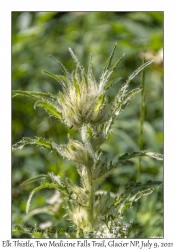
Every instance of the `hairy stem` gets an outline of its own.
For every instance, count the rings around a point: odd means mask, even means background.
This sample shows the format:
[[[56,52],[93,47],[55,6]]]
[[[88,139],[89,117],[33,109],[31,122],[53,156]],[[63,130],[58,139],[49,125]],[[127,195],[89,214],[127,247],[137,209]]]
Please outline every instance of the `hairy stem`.
[[[92,178],[92,173],[90,168],[87,168],[87,173],[88,183],[89,199],[88,210],[89,220],[91,231],[93,231],[94,223],[94,186]]]

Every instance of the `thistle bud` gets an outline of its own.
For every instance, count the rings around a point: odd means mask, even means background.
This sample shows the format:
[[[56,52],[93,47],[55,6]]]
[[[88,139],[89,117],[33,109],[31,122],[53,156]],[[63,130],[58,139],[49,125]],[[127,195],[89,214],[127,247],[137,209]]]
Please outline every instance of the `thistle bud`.
[[[49,106],[46,107],[45,103],[39,103],[40,107],[41,105],[54,116],[61,120],[65,124],[69,127],[77,129],[81,128],[85,124],[89,124],[93,127],[97,125],[103,124],[110,121],[114,116],[119,114],[126,105],[128,101],[132,96],[141,91],[140,88],[133,90],[127,94],[127,89],[130,81],[145,67],[151,63],[152,61],[147,62],[140,67],[131,74],[128,79],[124,85],[120,90],[112,102],[108,102],[107,92],[110,87],[115,83],[117,83],[119,79],[113,81],[109,81],[109,78],[120,62],[123,58],[124,54],[120,57],[118,61],[111,66],[112,59],[116,48],[116,44],[110,56],[107,61],[102,74],[98,83],[94,77],[93,70],[92,60],[90,56],[90,60],[89,67],[87,73],[85,70],[78,60],[78,59],[71,49],[69,49],[71,55],[73,59],[76,64],[76,68],[71,75],[64,66],[60,62],[56,61],[61,67],[62,71],[64,72],[65,76],[58,76],[46,71],[43,71],[44,73],[58,81],[62,87],[62,92],[59,92],[59,96],[56,97],[56,102],[53,98],[46,101],[49,102]]]
[[[86,166],[91,166],[93,164],[93,160],[85,146],[80,142],[69,138],[69,142],[68,143],[64,145],[60,145],[58,148],[58,153],[62,156],[67,158],[67,159],[77,163],[79,163]]]
[[[69,216],[70,218],[74,223],[76,225],[80,228],[83,228],[84,231],[87,232],[91,231],[92,229],[89,222],[89,219],[87,210],[81,206],[78,205],[73,203],[72,201],[69,205]]]
[[[72,82],[69,82],[67,89],[63,89],[63,93],[59,93],[59,103],[62,109],[62,119],[67,126],[72,127],[76,129],[80,128],[84,124],[99,124],[103,123],[109,119],[110,115],[110,111],[107,97],[104,91],[99,89],[99,87],[94,79],[91,74],[86,75],[83,69],[80,75],[78,70],[73,74],[72,78]]]

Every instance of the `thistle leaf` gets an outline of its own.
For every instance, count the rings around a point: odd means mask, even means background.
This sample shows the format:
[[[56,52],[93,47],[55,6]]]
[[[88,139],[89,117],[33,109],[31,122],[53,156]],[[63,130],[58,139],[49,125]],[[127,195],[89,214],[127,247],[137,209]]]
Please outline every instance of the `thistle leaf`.
[[[114,220],[121,217],[121,216],[125,210],[132,207],[134,202],[135,202],[143,196],[151,194],[154,190],[154,187],[159,186],[163,184],[161,181],[153,181],[153,182],[149,180],[145,183],[132,183],[126,187],[124,191],[121,195],[117,195],[114,199],[112,197],[111,202],[111,203],[108,210],[100,216],[99,217],[99,218],[103,217],[103,221],[107,222],[112,219]]]
[[[59,82],[62,87],[66,88],[66,86],[64,82],[56,75],[50,72],[46,71],[42,71],[42,73],[43,73],[54,79],[58,82]]]
[[[62,113],[60,112],[58,112],[57,108],[49,103],[45,101],[37,101],[34,106],[34,108],[38,107],[42,107],[52,116],[60,120],[62,120]]]
[[[22,140],[16,143],[12,146],[12,152],[14,152],[16,150],[20,150],[26,145],[33,145],[40,146],[46,149],[51,149],[49,150],[54,151],[58,153],[57,148],[57,144],[52,141],[51,139],[47,140],[45,138],[39,137],[35,137],[34,139],[26,137],[25,136]]]
[[[117,212],[118,216],[122,213],[123,213],[124,210],[129,208],[132,207],[133,203],[135,202],[142,197],[142,196],[151,194],[154,190],[155,185],[156,186],[159,186],[163,184],[163,182],[159,181],[152,181],[150,180],[145,183],[132,183],[126,187],[124,192],[118,197],[114,203],[114,208],[117,208]]]
[[[67,76],[70,81],[71,81],[70,74],[64,65],[63,65],[56,59],[52,56],[50,55],[51,58],[55,60],[54,61],[61,67],[61,69],[65,76]]]
[[[94,181],[100,180],[104,178],[110,174],[111,174],[112,171],[123,164],[124,163],[133,158],[144,156],[148,156],[157,160],[163,160],[163,155],[158,153],[153,152],[141,151],[142,152],[138,152],[126,153],[123,155],[119,157],[117,162],[110,162],[110,164],[107,164],[105,160],[97,162],[96,167],[95,165],[93,171],[94,171],[93,175],[94,177]]]
[[[69,80],[64,76],[60,75],[59,75],[59,79],[63,79],[61,80],[65,82],[65,85],[66,83],[68,87],[70,84]]]
[[[34,177],[28,179],[20,184],[20,186],[28,185],[28,184],[39,181],[39,180],[46,181],[48,178],[48,176],[43,174],[39,174],[41,175],[38,175]]]
[[[151,60],[147,62],[142,65],[131,74],[128,78],[126,82],[128,83],[141,71],[147,66],[153,62],[155,60]]]
[[[108,59],[106,64],[104,68],[104,71],[109,70],[109,69],[111,65],[112,60],[117,46],[117,43],[116,43],[110,56]]]
[[[103,71],[102,76],[100,78],[100,87],[99,85],[100,92],[103,88],[103,86],[106,90],[106,85],[110,85],[107,82],[109,78],[112,73],[116,68],[121,61],[125,54],[122,55],[115,64],[111,67],[112,57],[113,59],[114,54],[117,44],[118,43],[116,43],[112,52],[109,58],[108,59]]]
[[[128,101],[129,100],[136,94],[138,93],[143,89],[141,87],[134,89],[128,93],[124,100],[124,106]]]
[[[44,183],[43,184],[34,189],[30,194],[27,202],[26,209],[26,213],[28,213],[31,201],[32,198],[34,194],[35,194],[39,191],[43,189],[48,188],[59,189],[59,185],[58,184]]]
[[[92,55],[90,52],[90,56],[88,68],[88,76],[90,77],[93,71],[93,66]]]
[[[163,161],[163,155],[159,153],[153,152],[146,152],[145,155],[156,159],[157,160]]]
[[[89,66],[88,67],[87,80],[89,80],[90,83],[95,85],[96,86],[97,86],[96,79],[95,79],[93,67],[92,54],[90,54]]]
[[[125,52],[118,60],[111,68],[111,72],[113,72],[119,64],[125,55]]]
[[[142,90],[138,88],[134,90],[133,90],[127,94],[127,89],[131,80],[142,70],[147,66],[153,62],[153,60],[151,60],[147,62],[134,71],[128,78],[126,82],[123,87],[119,90],[118,94],[115,98],[113,104],[112,102],[113,108],[113,112],[112,116],[117,115],[121,112],[122,108],[124,108],[125,107],[127,102],[130,98]]]
[[[62,119],[62,115],[59,109],[56,96],[54,96],[48,93],[32,92],[29,91],[13,90],[13,97],[20,96],[30,97],[31,98],[36,100],[37,101],[34,106],[34,109],[37,106],[43,107],[50,115],[60,120]]]
[[[88,200],[88,197],[83,188],[80,187],[76,185],[70,180],[68,178],[64,178],[64,179],[57,175],[54,175],[54,173],[48,173],[48,175],[52,181],[52,184],[57,184],[59,188],[59,192],[63,195],[62,196],[70,201],[72,200],[72,201],[76,202],[80,205],[85,206]]]
[[[11,97],[22,96],[29,97],[34,99],[37,100],[44,100],[41,98],[47,99],[51,101],[55,101],[57,100],[56,96],[53,95],[49,93],[36,92],[30,91],[14,90],[12,90],[13,96]]]
[[[117,105],[116,104],[115,110],[115,114],[117,115],[122,111],[120,110],[124,109],[129,100],[143,89],[141,88],[137,88],[132,90],[128,93],[126,95],[124,91],[120,96],[120,94],[116,97],[115,101]]]
[[[118,78],[116,79],[111,81],[107,83],[104,87],[105,90],[109,89],[111,87],[115,84],[119,82],[122,78]]]
[[[84,69],[82,65],[80,63],[77,57],[74,53],[70,47],[69,49],[70,55],[71,55],[78,69],[80,69],[80,71],[81,73]]]
[[[95,217],[102,216],[106,214],[107,212],[108,214],[109,208],[110,210],[112,206],[113,208],[114,202],[114,198],[112,198],[109,191],[107,193],[103,193],[98,195],[95,203],[95,210],[94,208],[96,215]]]
[[[71,187],[75,186],[77,185],[72,184],[72,186],[70,184],[72,183],[68,180],[66,179],[68,178],[64,178],[64,179],[59,176],[60,175],[55,175],[55,174],[51,172],[52,173],[48,173],[48,175],[50,178],[52,182],[52,184],[57,184],[59,188],[59,191],[62,195],[63,196],[67,198],[71,198],[70,197],[73,193],[73,188]]]

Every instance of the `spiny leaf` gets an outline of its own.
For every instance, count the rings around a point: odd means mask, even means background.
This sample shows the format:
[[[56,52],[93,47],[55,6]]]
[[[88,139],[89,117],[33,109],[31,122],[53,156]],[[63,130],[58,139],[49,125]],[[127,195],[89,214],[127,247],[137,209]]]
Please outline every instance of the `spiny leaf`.
[[[111,81],[107,83],[104,87],[105,90],[109,89],[111,87],[115,84],[119,82],[122,78],[118,78],[116,79]]]
[[[142,150],[144,151],[138,152],[126,153],[120,157],[119,156],[119,161],[126,161],[132,158],[138,157],[141,156],[148,156],[154,158],[158,160],[163,160],[163,155],[158,153],[152,152],[147,152],[146,150]]]
[[[110,214],[113,218],[113,219],[120,216],[124,211],[125,210],[132,207],[133,203],[135,202],[143,196],[151,194],[154,190],[155,185],[156,186],[159,186],[163,184],[161,181],[152,181],[150,180],[145,183],[131,183],[130,185],[126,186],[125,191],[119,196],[115,198],[113,205],[108,213],[109,216]]]
[[[90,56],[88,68],[88,76],[90,76],[93,70],[93,64],[92,59],[92,55],[90,52]]]
[[[158,160],[163,161],[163,155],[159,153],[153,152],[146,152],[145,154],[150,157],[154,158]]]
[[[59,184],[60,187],[63,187],[64,186],[64,182],[62,178],[58,175],[56,175],[52,172],[49,172],[48,175],[54,184],[55,183]]]
[[[64,76],[60,75],[59,74],[59,79],[62,79],[69,87],[70,83],[69,80]]]
[[[49,208],[49,206],[45,207],[42,207],[34,209],[31,211],[27,213],[29,214],[24,215],[24,216],[21,221],[21,224],[25,224],[26,222],[27,221],[33,216],[40,214],[46,214],[54,216],[55,212],[54,214],[54,211]]]
[[[64,82],[60,80],[60,78],[56,75],[50,72],[46,71],[42,71],[43,73],[54,79],[61,84],[62,87],[66,88],[66,86]]]
[[[61,112],[58,111],[58,103],[55,101],[57,100],[56,96],[54,96],[48,93],[33,92],[29,91],[13,90],[14,97],[19,96],[24,96],[29,97],[36,100],[37,101],[34,106],[34,109],[37,106],[43,107],[50,115],[56,117],[56,118],[61,120],[62,116]]]
[[[118,94],[115,98],[113,104],[112,102],[113,108],[113,112],[112,116],[117,115],[121,112],[122,108],[124,108],[128,100],[137,93],[139,92],[139,88],[132,91],[127,94],[127,89],[131,80],[142,70],[147,66],[153,62],[153,60],[151,60],[147,62],[134,71],[128,78],[126,82],[123,87],[119,90]]]
[[[99,89],[102,90],[104,86],[104,89],[106,85],[108,85],[108,83],[107,83],[109,78],[112,73],[116,68],[121,61],[125,54],[122,55],[115,64],[111,67],[110,68],[112,60],[117,44],[115,44],[114,48],[109,58],[108,59],[103,71],[101,78],[100,76],[100,80]]]
[[[141,183],[139,182],[135,184],[132,184],[126,187],[127,190],[130,190],[132,186],[132,192],[133,194],[136,193],[141,190],[144,190],[151,187],[158,186],[162,185],[164,183],[161,181],[152,181],[150,180],[145,183]]]
[[[53,59],[54,59],[55,62],[60,66],[62,71],[65,75],[65,77],[66,75],[71,82],[70,74],[64,65],[63,65],[56,59],[51,55],[49,56]]]
[[[51,139],[47,140],[45,138],[39,137],[35,137],[34,139],[26,137],[25,136],[22,140],[16,143],[12,146],[12,151],[19,150],[20,150],[26,145],[33,145],[40,146],[44,148],[49,149],[52,151],[58,152],[57,149],[57,144],[52,141]]]
[[[73,193],[73,191],[70,185],[68,184],[70,184],[67,180],[67,178],[62,178],[58,175],[53,174],[55,173],[50,172],[49,174],[48,172],[48,175],[50,178],[53,184],[57,184],[59,187],[59,191],[62,195],[63,196],[67,198]],[[72,184],[75,186],[77,185]]]
[[[58,184],[59,190],[59,191],[66,199],[75,201],[80,204],[84,206],[85,206],[88,200],[87,194],[84,192],[83,188],[80,187],[71,182],[72,181],[67,178],[64,178],[64,179],[57,175],[54,175],[54,173],[48,173],[48,175],[51,179],[53,184]]]
[[[153,152],[141,151],[142,152],[138,152],[126,153],[123,155],[119,157],[117,162],[110,162],[110,164],[107,164],[105,161],[100,163],[99,161],[96,166],[94,168],[94,181],[100,180],[100,179],[104,178],[110,174],[113,170],[127,161],[133,158],[144,156],[148,156],[155,159],[159,160],[163,160],[163,155],[158,153]]]
[[[121,61],[125,55],[125,52],[112,67],[111,66],[111,71],[114,71]]]
[[[154,188],[153,187],[162,185],[164,183],[160,181],[152,181],[150,180],[145,183],[135,183],[137,184],[132,183],[128,186],[126,187],[125,192],[119,197],[122,197],[125,201],[126,202],[130,202],[131,204],[141,198],[142,196],[147,195],[153,192]],[[123,207],[122,210],[123,212]]]
[[[41,174],[39,175],[38,175],[34,177],[30,178],[23,182],[22,182],[20,186],[28,185],[28,184],[39,181],[40,180],[44,181],[42,180],[46,181],[48,177],[47,175]]]
[[[55,101],[57,100],[56,96],[53,95],[49,93],[38,92],[30,91],[14,90],[12,90],[13,96],[11,97],[22,96],[29,97],[34,99],[37,100],[42,100],[40,101],[47,99],[51,101]]]
[[[110,68],[113,57],[117,46],[117,43],[116,43],[110,56],[108,59],[104,69],[104,71],[108,70]]]
[[[93,66],[92,55],[90,52],[89,66],[88,67],[87,79],[90,80],[96,85],[96,81],[93,70]]]
[[[60,112],[58,112],[57,108],[46,101],[37,101],[34,106],[34,108],[38,107],[42,107],[52,116],[60,120],[62,120],[62,113]]]
[[[106,194],[104,193],[97,195],[97,198],[95,204],[95,208],[96,216],[102,216],[108,212],[110,208],[114,205],[114,198],[112,198],[109,191]]]
[[[35,194],[39,191],[43,189],[48,188],[59,189],[59,185],[58,184],[44,183],[43,184],[34,189],[30,194],[30,195],[27,202],[26,209],[26,213],[28,213],[31,201],[32,198],[34,194]]]
[[[132,98],[135,94],[139,93],[142,89],[141,87],[134,89],[128,93],[124,100],[124,106],[128,101],[128,100]]]
[[[77,57],[74,53],[70,47],[69,50],[69,51],[77,67],[78,68],[79,68],[82,73],[83,67],[80,63]]]
[[[131,74],[128,78],[127,83],[128,83],[141,71],[147,66],[153,62],[155,60],[151,60],[147,62],[142,65]]]

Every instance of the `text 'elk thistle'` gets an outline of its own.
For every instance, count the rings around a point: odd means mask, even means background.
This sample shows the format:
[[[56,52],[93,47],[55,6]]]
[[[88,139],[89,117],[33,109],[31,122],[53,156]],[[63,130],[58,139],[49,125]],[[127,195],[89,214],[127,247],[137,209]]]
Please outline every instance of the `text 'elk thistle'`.
[[[55,152],[71,161],[75,163],[81,179],[81,186],[77,186],[67,178],[61,178],[51,173],[47,175],[41,176],[44,181],[41,185],[31,192],[27,206],[27,212],[28,212],[32,196],[41,189],[46,188],[53,188],[58,190],[65,202],[65,208],[69,217],[77,229],[76,237],[94,237],[114,237],[118,238],[127,237],[130,225],[121,221],[123,212],[126,208],[130,208],[132,204],[144,195],[148,195],[153,191],[153,187],[162,184],[162,182],[156,181],[149,181],[145,183],[132,183],[126,187],[125,192],[119,195],[112,196],[110,192],[106,192],[98,193],[98,187],[100,183],[107,176],[116,168],[132,158],[143,156],[148,156],[162,161],[162,155],[158,153],[144,151],[138,152],[126,153],[118,158],[117,162],[107,161],[100,150],[100,146],[108,137],[113,120],[126,106],[131,97],[140,92],[141,88],[128,91],[128,87],[130,82],[140,71],[153,62],[153,60],[146,62],[131,74],[111,102],[108,100],[108,90],[121,79],[119,78],[110,82],[109,78],[123,58],[124,54],[120,57],[118,61],[112,65],[112,60],[117,45],[116,44],[104,68],[99,81],[96,80],[93,71],[92,57],[90,56],[89,66],[87,71],[84,69],[71,49],[69,49],[71,55],[76,65],[76,69],[71,73],[58,61],[54,59],[65,75],[56,75],[47,71],[42,72],[55,79],[61,84],[62,90],[56,95],[45,93],[16,90],[13,91],[13,96],[24,96],[33,98],[36,102],[34,107],[42,107],[52,116],[56,118],[68,127],[78,130],[81,136],[81,141],[75,140],[68,135],[68,143],[59,145],[50,139],[40,138],[36,137],[32,139],[24,137],[22,140],[13,145],[13,150],[22,149],[24,145],[31,144],[38,145]],[[40,180],[39,176],[25,182],[25,184]]]

